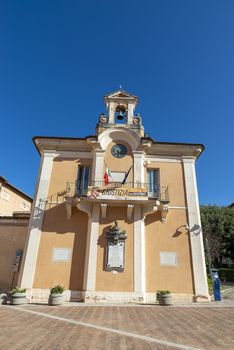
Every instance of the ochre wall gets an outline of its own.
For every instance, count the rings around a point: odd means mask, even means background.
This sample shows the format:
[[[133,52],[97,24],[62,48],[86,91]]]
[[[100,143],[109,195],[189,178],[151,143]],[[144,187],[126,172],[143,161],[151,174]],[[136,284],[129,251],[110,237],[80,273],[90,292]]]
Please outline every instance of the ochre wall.
[[[16,249],[20,249],[24,250],[26,238],[27,234],[28,226],[20,226],[12,224],[10,225],[0,225],[0,288],[10,288],[11,286],[13,277],[12,266],[15,260]],[[14,286],[16,287],[18,278],[18,273],[16,273]]]
[[[185,228],[180,226],[187,223],[186,210],[170,209],[165,222],[163,224],[160,220],[160,213],[155,213],[147,216],[145,222],[146,269],[146,292],[156,292],[156,290],[163,290],[168,289],[175,293],[184,293],[193,294],[192,266],[191,268],[189,237]],[[177,252],[178,266],[160,266],[159,254],[161,252]]]
[[[66,289],[75,290],[82,290],[83,285],[84,265],[86,244],[87,228],[88,217],[85,213],[80,211],[76,208],[73,208],[73,214],[70,220],[67,219],[65,204],[61,204],[45,211],[39,249],[33,286],[33,288],[50,288],[58,284],[65,286]],[[52,260],[53,248],[71,248],[71,260],[64,262],[55,262]]]
[[[108,291],[125,292],[129,292],[133,291],[133,224],[132,220],[128,221],[126,217],[127,213],[126,214],[127,207],[107,207],[107,218],[100,220],[100,226],[98,244],[97,262],[96,281],[96,291]],[[107,242],[105,236],[105,232],[107,227],[113,226],[115,220],[117,220],[120,228],[126,230],[127,238],[125,241],[125,267],[123,272],[119,272],[118,274],[114,274],[110,271],[105,271],[105,251]]]
[[[169,191],[169,195],[170,205],[183,206],[187,205],[186,204],[185,195],[184,183],[183,170],[183,165],[180,163],[154,162],[150,162],[150,164],[146,167],[149,168],[155,168],[159,169],[159,173],[160,185],[163,186],[168,186]]]
[[[92,165],[89,159],[84,160],[76,159],[55,158],[53,165],[47,200],[48,198],[48,202],[44,215],[41,236],[34,280],[33,288],[50,288],[57,284],[64,285],[66,289],[77,290],[82,290],[83,286],[84,263],[85,257],[87,229],[88,218],[86,214],[74,207],[71,219],[67,220],[67,214],[64,200],[62,195],[66,188],[67,182],[75,183],[77,177],[78,167],[79,164]],[[72,253],[70,261],[66,262],[52,262],[53,248],[61,248],[70,248]]]
[[[51,177],[48,194],[48,196],[46,196],[54,201],[57,197],[57,194],[59,194],[66,190],[67,183],[69,182],[72,188],[73,187],[74,187],[78,172],[78,167],[80,164],[85,165],[92,165],[92,160],[90,159],[80,159],[76,158],[72,159],[72,158],[67,159],[63,158],[55,158],[53,162],[52,172]],[[92,170],[93,169],[90,169],[90,175]]]

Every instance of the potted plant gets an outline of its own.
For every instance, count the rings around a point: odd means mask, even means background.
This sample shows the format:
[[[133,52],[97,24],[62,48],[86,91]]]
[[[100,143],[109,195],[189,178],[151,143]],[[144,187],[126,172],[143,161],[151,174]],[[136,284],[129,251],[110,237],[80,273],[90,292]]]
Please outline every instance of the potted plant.
[[[64,292],[65,288],[59,285],[56,286],[50,289],[50,293],[49,297],[48,304],[53,306],[62,305],[64,301]]]
[[[22,288],[16,287],[10,291],[10,303],[13,305],[18,305],[25,304],[26,302],[26,288]]]
[[[167,306],[172,305],[172,296],[170,291],[168,290],[158,290],[156,294],[156,298],[160,305]]]

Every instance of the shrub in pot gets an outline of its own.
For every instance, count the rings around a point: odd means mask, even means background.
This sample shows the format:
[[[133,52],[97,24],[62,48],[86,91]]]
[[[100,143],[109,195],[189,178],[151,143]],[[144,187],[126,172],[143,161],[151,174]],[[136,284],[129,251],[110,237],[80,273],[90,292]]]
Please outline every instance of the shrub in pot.
[[[167,306],[172,305],[172,296],[170,291],[168,290],[158,290],[156,294],[156,298],[160,305]]]
[[[25,304],[26,302],[26,288],[22,288],[16,287],[10,291],[10,303],[13,305],[18,305]]]
[[[62,305],[64,302],[64,292],[65,288],[59,285],[56,286],[50,289],[50,293],[49,297],[48,304],[53,306]]]

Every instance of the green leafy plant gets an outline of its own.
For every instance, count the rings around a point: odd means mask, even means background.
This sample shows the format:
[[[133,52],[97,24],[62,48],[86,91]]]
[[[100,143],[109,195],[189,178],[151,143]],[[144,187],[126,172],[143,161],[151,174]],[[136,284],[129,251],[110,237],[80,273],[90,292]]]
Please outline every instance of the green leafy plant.
[[[50,293],[53,294],[62,294],[64,292],[65,288],[65,287],[58,285],[50,289]]]
[[[16,287],[10,291],[10,294],[13,295],[17,293],[26,293],[26,288],[22,288]]]

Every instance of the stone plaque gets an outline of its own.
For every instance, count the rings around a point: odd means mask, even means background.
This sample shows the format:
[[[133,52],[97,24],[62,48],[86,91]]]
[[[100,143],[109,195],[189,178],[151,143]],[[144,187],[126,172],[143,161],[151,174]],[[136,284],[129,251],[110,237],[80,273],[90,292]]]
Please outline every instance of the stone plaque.
[[[66,262],[70,261],[71,251],[71,249],[67,248],[53,248],[53,256],[52,258],[53,262]]]
[[[160,265],[169,266],[176,266],[178,265],[177,256],[176,252],[160,252]]]
[[[125,244],[123,241],[119,241],[119,242],[115,244],[111,242],[108,242],[107,247],[106,269],[106,270],[110,271],[111,270],[123,271],[124,269],[124,252]]]

